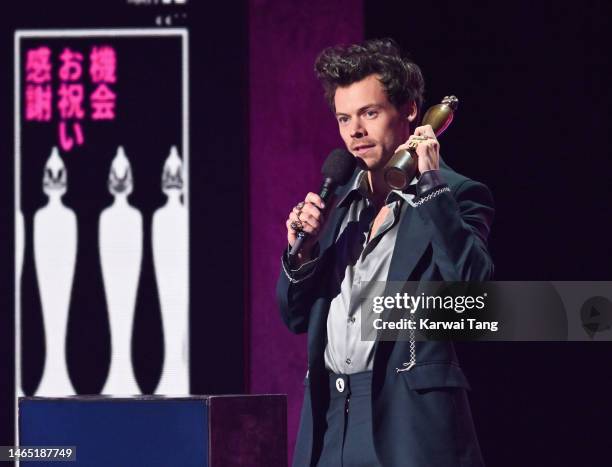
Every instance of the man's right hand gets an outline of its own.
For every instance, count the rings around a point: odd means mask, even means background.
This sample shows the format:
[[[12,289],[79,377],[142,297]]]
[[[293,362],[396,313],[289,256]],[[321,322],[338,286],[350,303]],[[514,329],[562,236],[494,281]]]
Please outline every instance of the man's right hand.
[[[311,259],[313,247],[317,243],[319,235],[323,228],[325,220],[322,211],[326,207],[319,195],[309,192],[303,201],[293,208],[286,222],[287,232],[287,239],[290,246],[293,246],[297,238],[297,234],[302,230],[308,234],[294,262],[295,266],[299,266],[305,262]]]

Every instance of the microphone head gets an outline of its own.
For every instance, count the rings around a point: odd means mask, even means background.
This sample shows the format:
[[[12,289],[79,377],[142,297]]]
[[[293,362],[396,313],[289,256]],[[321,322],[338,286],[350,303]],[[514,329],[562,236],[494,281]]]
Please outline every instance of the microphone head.
[[[321,171],[324,177],[331,179],[334,184],[342,186],[349,181],[355,169],[357,161],[353,155],[345,149],[338,148],[331,151],[331,152],[323,164]]]

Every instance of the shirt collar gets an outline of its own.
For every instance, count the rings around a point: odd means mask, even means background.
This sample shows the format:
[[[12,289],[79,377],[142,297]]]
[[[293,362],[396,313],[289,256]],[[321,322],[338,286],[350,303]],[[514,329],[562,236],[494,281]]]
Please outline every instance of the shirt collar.
[[[349,204],[355,196],[366,197],[369,189],[367,176],[367,172],[365,170],[361,170],[354,179],[351,186],[347,192],[339,201],[337,206],[340,207],[345,204]],[[418,181],[418,177],[414,177],[408,187],[404,190],[393,190],[389,193],[385,204],[391,203],[399,198],[412,204],[412,201],[416,194],[416,185]]]

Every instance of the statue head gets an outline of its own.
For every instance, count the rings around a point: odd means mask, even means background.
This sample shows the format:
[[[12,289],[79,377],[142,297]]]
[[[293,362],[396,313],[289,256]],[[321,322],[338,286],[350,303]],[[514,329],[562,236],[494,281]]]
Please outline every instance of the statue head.
[[[43,190],[48,196],[52,196],[54,194],[58,194],[61,196],[67,191],[67,174],[65,165],[59,154],[57,147],[53,147],[50,155],[45,165],[43,179]]]
[[[183,180],[183,166],[182,161],[178,154],[176,146],[172,146],[170,153],[165,162],[162,177],[162,189],[165,194],[169,196],[171,192],[182,193],[184,183]]]
[[[112,195],[129,195],[133,189],[133,181],[131,167],[130,163],[125,154],[123,147],[119,146],[116,154],[111,164],[108,181],[108,189]]]

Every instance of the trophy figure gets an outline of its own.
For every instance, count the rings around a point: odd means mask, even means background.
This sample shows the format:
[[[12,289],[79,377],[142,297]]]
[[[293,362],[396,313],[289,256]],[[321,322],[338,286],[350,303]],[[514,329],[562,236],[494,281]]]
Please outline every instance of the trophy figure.
[[[164,341],[164,361],[160,380],[155,393],[160,394],[184,395],[189,393],[189,324],[188,301],[189,286],[188,255],[188,234],[187,211],[182,199],[183,193],[183,166],[176,147],[172,147],[164,166],[162,177],[162,189],[167,198],[166,204],[154,213],[152,225],[152,241],[155,272],[160,302]]]
[[[141,212],[129,204],[128,198],[133,189],[133,181],[130,163],[122,147],[119,147],[111,165],[107,187],[114,198],[112,205],[102,211],[99,222],[99,250],[106,300],[108,308],[111,340],[111,359],[108,377],[102,390],[102,394],[117,395],[126,395],[137,394],[141,392],[135,379],[132,363],[131,348],[136,296],[141,271],[143,240],[143,224]]]
[[[77,221],[75,213],[62,203],[62,197],[67,191],[67,175],[65,166],[55,146],[45,166],[43,181],[43,190],[48,198],[48,203],[34,214],[34,254],[36,274],[40,293],[43,321],[45,333],[46,355],[42,377],[35,396],[62,396],[71,395],[75,393],[69,377],[65,355],[68,314],[76,260],[77,244]]]

